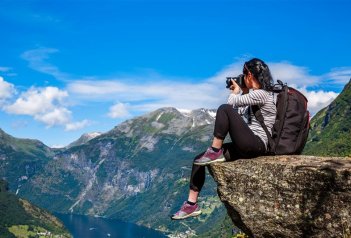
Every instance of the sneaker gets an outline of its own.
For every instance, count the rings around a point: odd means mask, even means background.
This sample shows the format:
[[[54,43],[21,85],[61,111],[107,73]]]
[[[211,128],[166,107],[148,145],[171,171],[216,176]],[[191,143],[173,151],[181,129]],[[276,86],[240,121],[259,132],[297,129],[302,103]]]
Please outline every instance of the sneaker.
[[[223,149],[221,149],[217,152],[213,151],[213,150],[210,146],[205,153],[204,154],[204,155],[194,161],[194,164],[197,165],[206,165],[217,162],[224,162],[225,160],[224,156],[223,155]]]
[[[185,219],[185,218],[197,216],[201,214],[201,211],[198,205],[198,204],[191,205],[189,204],[185,201],[182,206],[180,210],[174,214],[172,215],[171,219],[176,220]]]

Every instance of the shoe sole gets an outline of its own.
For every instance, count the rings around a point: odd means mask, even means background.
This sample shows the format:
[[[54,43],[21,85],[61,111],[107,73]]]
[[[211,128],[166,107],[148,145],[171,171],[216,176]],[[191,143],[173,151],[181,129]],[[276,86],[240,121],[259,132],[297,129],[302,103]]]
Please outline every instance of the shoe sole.
[[[190,217],[194,217],[199,215],[203,212],[200,210],[195,212],[194,212],[185,216],[179,217],[171,217],[171,219],[176,220],[180,220],[185,219]]]
[[[221,159],[212,160],[214,161],[202,162],[194,162],[195,165],[207,165],[218,162],[224,162],[227,160],[224,158],[219,158]]]

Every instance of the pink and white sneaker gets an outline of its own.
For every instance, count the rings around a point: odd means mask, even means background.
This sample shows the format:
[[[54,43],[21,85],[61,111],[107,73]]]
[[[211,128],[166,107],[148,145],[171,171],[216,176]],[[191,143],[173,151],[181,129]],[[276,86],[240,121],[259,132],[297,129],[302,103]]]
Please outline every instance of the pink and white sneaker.
[[[209,147],[203,156],[202,156],[194,161],[194,164],[197,165],[206,165],[217,162],[222,162],[226,161],[223,155],[223,149],[221,149],[217,152],[216,152],[210,147]]]
[[[172,215],[171,219],[176,220],[178,220],[185,219],[185,218],[197,216],[201,214],[201,211],[198,205],[198,204],[191,205],[189,204],[185,201],[182,206],[180,210],[174,214]]]

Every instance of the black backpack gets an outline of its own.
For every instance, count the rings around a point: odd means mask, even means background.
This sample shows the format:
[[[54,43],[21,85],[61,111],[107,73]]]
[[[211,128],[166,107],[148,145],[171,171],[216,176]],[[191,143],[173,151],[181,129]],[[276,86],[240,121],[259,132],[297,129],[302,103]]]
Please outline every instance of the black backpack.
[[[306,143],[310,127],[309,120],[310,115],[307,109],[307,99],[302,93],[295,89],[284,84],[279,80],[277,80],[278,83],[272,89],[273,93],[278,93],[276,103],[277,113],[275,122],[272,128],[271,135],[264,123],[264,119],[258,106],[252,106],[253,111],[256,118],[260,123],[267,135],[268,139],[268,154],[275,155],[282,155],[301,154],[302,151]]]

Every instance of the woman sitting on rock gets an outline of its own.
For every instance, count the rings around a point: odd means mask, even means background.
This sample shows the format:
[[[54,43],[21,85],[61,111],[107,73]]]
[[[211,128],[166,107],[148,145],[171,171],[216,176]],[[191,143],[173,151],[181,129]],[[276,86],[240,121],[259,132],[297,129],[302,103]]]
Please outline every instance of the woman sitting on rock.
[[[269,90],[273,85],[273,80],[268,66],[260,59],[254,58],[244,63],[243,67],[244,81],[242,88],[232,79],[230,89],[231,92],[228,98],[228,103],[220,106],[217,111],[214,129],[212,146],[206,151],[195,157],[193,164],[190,181],[190,189],[188,199],[182,206],[180,210],[171,216],[172,219],[183,219],[194,216],[200,215],[201,211],[197,203],[198,195],[201,190],[205,180],[205,165],[217,162],[232,161],[241,158],[251,158],[266,154],[268,142],[267,135],[254,115],[251,106],[258,105],[263,115],[265,124],[270,132],[275,121],[276,113],[276,108],[273,95]],[[224,139],[229,132],[231,142],[223,144]]]

